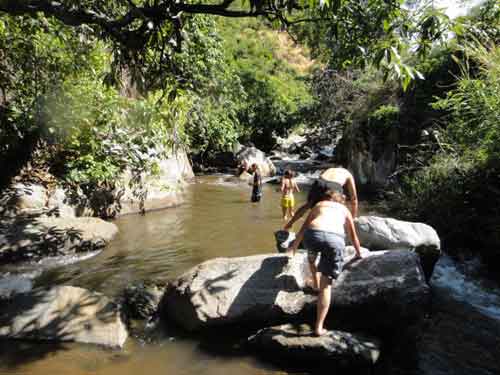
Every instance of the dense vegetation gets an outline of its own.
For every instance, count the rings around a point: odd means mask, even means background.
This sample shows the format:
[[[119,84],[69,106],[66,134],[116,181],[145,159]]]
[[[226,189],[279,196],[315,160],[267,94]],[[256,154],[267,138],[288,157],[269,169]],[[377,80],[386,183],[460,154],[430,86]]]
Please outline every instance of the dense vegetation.
[[[442,237],[444,248],[451,254],[473,253],[481,255],[495,276],[500,266],[500,210],[495,202],[500,201],[500,153],[499,51],[500,9],[497,1],[487,1],[472,10],[468,16],[451,21],[436,16],[435,22],[447,22],[455,34],[448,34],[447,38],[427,46],[429,54],[422,58],[415,54],[403,53],[400,58],[425,77],[409,83],[386,74],[386,70],[376,65],[365,66],[354,59],[339,61],[337,57],[330,58],[329,51],[338,38],[327,29],[318,38],[318,31],[305,28],[304,32],[315,53],[326,61],[326,67],[316,74],[313,87],[317,100],[317,115],[322,124],[333,124],[335,131],[343,134],[343,140],[338,148],[338,162],[349,163],[345,155],[345,144],[350,148],[365,144],[376,161],[387,149],[397,154],[397,166],[392,175],[392,185],[384,186],[385,194],[392,190],[397,194],[389,194],[392,212],[406,219],[426,222],[434,226]]]
[[[476,249],[492,264],[500,264],[500,239],[498,202],[500,197],[499,60],[500,9],[497,1],[487,0],[468,16],[453,20],[422,1],[378,0],[368,1],[230,1],[199,3],[168,0],[48,1],[42,0],[20,1],[0,0],[0,162],[4,171],[0,185],[5,186],[24,166],[25,177],[51,175],[89,194],[97,189],[112,190],[125,170],[132,172],[136,183],[146,174],[156,174],[158,161],[180,146],[201,162],[208,162],[222,151],[230,149],[235,142],[250,142],[267,151],[274,146],[275,138],[295,129],[321,128],[360,144],[371,138],[375,157],[391,147],[398,150],[397,168],[391,177],[396,195],[392,205],[406,218],[428,222],[437,228],[450,252],[461,248]],[[283,30],[301,42],[297,48]]]

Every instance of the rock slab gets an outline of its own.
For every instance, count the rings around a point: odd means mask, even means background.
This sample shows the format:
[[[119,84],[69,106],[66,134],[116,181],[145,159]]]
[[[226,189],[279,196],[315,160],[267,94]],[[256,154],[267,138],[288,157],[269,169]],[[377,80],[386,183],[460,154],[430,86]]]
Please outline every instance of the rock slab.
[[[114,224],[98,218],[88,217],[65,218],[59,217],[48,217],[41,216],[37,217],[0,218],[0,263],[30,260],[36,260],[48,256],[70,255],[77,252],[98,250],[103,247],[117,235],[118,227]]]
[[[362,216],[355,219],[356,230],[360,241],[363,246],[375,250],[411,249],[419,254],[427,280],[431,277],[434,267],[441,254],[440,247],[440,239],[435,229],[428,225],[423,223],[402,221],[391,218],[372,216]]]
[[[279,326],[264,328],[249,338],[248,342],[256,351],[273,360],[281,360],[311,367],[315,367],[319,364],[330,369],[335,368],[349,369],[356,368],[369,368],[375,365],[380,355],[381,345],[379,340],[368,336],[339,331],[328,331],[320,337],[314,336],[311,326],[304,324],[298,325],[286,324]]]
[[[47,290],[41,289],[15,295],[10,299],[0,313],[0,337],[22,339],[64,341],[73,341],[83,343],[97,344],[112,347],[122,347],[128,335],[125,325],[122,321],[118,307],[102,294],[71,286],[58,286]]]
[[[263,255],[235,258],[218,258],[207,261],[191,269],[168,286],[162,302],[163,314],[172,319],[186,329],[191,331],[216,325],[262,322],[287,321],[299,315],[314,303],[315,297],[304,292],[307,270],[303,268],[306,264],[306,254],[300,254],[292,259],[285,255]]]
[[[219,258],[205,262],[191,269],[169,285],[162,301],[163,315],[174,320],[185,329],[194,330],[220,325],[252,323],[261,327],[269,326],[273,322],[287,322],[293,319],[300,319],[305,314],[315,309],[316,296],[306,293],[307,281],[311,277],[306,254],[301,252],[291,259],[285,255],[263,255],[235,258]],[[404,250],[387,252],[371,252],[366,258],[349,262],[332,289],[333,304],[329,318],[334,324],[341,321],[349,322],[349,328],[364,329],[375,334],[393,332],[422,318],[430,294],[417,255]]]

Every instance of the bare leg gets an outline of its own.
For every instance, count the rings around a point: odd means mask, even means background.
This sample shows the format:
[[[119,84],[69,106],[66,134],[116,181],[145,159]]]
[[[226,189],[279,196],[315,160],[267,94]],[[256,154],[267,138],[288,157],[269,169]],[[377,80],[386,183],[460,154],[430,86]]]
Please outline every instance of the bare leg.
[[[317,316],[315,328],[315,334],[319,336],[325,333],[325,331],[323,327],[325,319],[327,315],[330,306],[331,298],[331,280],[325,276],[321,275],[320,287],[320,291],[318,296],[317,305]]]
[[[287,214],[287,210],[288,210],[287,208],[282,206],[282,218],[283,220],[287,220],[288,219]]]
[[[294,214],[293,211],[292,207],[288,207],[287,210],[287,218],[292,218]]]
[[[319,290],[320,282],[320,274],[319,274],[315,263],[316,259],[312,259],[309,257],[308,256],[308,261],[312,277],[313,283],[313,289],[315,290]]]

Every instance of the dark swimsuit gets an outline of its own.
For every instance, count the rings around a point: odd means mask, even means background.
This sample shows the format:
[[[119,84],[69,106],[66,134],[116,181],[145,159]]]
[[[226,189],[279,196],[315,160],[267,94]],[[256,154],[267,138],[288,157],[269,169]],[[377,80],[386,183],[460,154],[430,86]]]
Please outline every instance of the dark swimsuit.
[[[254,176],[253,186],[251,200],[253,202],[259,202],[262,196],[261,179],[260,173],[259,175],[257,171],[256,173],[255,171]]]
[[[311,207],[315,206],[317,203],[323,199],[325,193],[330,190],[338,192],[343,194],[344,192],[343,187],[340,183],[332,181],[328,181],[320,177],[315,181],[311,187],[310,191],[309,191],[307,200]]]

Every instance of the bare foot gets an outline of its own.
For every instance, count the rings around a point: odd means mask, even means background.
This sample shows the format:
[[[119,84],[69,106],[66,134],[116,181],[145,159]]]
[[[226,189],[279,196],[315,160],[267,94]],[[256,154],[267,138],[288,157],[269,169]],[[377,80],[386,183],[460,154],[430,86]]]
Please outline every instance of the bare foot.
[[[324,329],[315,329],[315,333],[314,331],[315,336],[319,336],[318,337],[323,335],[328,331]]]

